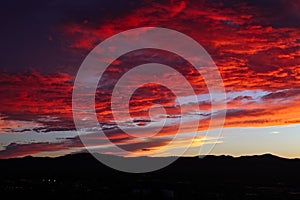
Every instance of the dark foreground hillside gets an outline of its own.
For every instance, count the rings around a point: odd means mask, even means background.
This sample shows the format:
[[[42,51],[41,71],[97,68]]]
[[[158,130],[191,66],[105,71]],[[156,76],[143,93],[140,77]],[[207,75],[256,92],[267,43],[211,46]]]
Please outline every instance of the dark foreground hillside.
[[[7,197],[7,199],[18,199],[22,198],[39,199],[193,199],[216,200],[235,200],[270,199],[274,200],[279,199],[286,200],[291,199],[295,200],[300,198],[300,160],[296,159],[285,159],[269,155],[254,156],[235,158],[227,156],[208,156],[202,159],[196,158],[180,158],[176,162],[165,168],[155,172],[140,174],[132,174],[116,171],[105,166],[88,154],[78,154],[55,158],[38,158],[28,157],[16,159],[0,160],[0,191],[1,197]]]

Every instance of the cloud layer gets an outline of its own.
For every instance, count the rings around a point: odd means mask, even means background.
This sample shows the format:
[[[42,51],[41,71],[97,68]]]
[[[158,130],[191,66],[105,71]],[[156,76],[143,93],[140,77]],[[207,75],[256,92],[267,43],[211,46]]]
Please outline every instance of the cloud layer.
[[[113,10],[111,3],[104,3],[103,8],[108,9],[107,12],[85,11],[91,9],[89,4],[80,5],[84,10],[76,9],[79,5],[70,5],[70,12],[60,10],[58,15],[66,20],[50,20],[57,44],[53,45],[64,55],[61,61],[67,63],[69,74],[57,67],[53,70],[48,67],[38,71],[33,69],[14,73],[2,72],[0,79],[0,134],[24,134],[31,132],[50,134],[55,131],[75,131],[72,115],[72,92],[76,71],[84,56],[100,42],[112,35],[128,29],[144,26],[154,26],[170,28],[186,34],[198,41],[210,54],[218,67],[222,77],[227,94],[227,115],[224,127],[258,127],[295,124],[300,124],[300,14],[300,1],[287,2],[282,0],[275,1],[196,1],[149,1],[137,4],[128,0],[128,8],[114,7],[120,13],[109,17],[108,10]],[[189,133],[188,123],[196,119],[200,122],[199,131],[207,130],[210,118],[210,101],[204,81],[188,62],[178,56],[165,51],[148,49],[129,53],[121,57],[111,64],[98,85],[95,108],[100,125],[105,130],[107,137],[123,148],[129,151],[128,155],[151,155],[151,151],[165,146],[178,130],[178,119],[183,118],[187,125],[181,134]],[[130,101],[130,113],[134,121],[125,118],[122,125],[128,128],[136,125],[143,127],[152,122],[149,116],[149,107],[159,103],[166,109],[167,124],[152,140],[140,141],[129,136],[117,127],[110,108],[110,100],[113,88],[122,74],[135,66],[150,62],[159,62],[171,66],[182,74],[193,86],[199,97],[199,106],[203,113],[195,113],[184,90],[181,95],[186,102],[182,107],[178,106],[178,98],[167,88],[153,84],[147,84],[136,90]],[[72,138],[64,138],[60,141],[38,142],[22,141],[18,143],[2,144],[3,150],[0,151],[0,158],[7,158],[28,155],[44,152],[81,149],[82,145],[76,136]],[[165,78],[179,87],[182,83],[175,81],[173,74],[165,74]],[[181,148],[187,143],[181,142],[169,149]],[[94,146],[108,145],[100,139]],[[153,131],[151,127],[141,134]],[[50,30],[48,40],[53,40]],[[60,6],[51,4],[52,9]],[[102,7],[95,2],[95,6]]]

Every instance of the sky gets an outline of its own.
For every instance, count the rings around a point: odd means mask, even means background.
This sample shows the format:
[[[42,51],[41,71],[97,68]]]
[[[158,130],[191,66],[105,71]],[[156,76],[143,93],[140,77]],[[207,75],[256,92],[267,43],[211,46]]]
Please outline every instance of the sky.
[[[146,27],[162,27],[175,30],[187,35],[200,43],[213,59],[221,75],[225,89],[227,106],[225,123],[220,139],[204,136],[211,118],[211,100],[205,82],[189,62],[177,55],[157,49],[146,49],[133,51],[123,55],[112,63],[99,81],[95,98],[95,107],[97,119],[107,138],[100,137],[88,131],[90,141],[88,148],[101,148],[104,153],[125,156],[174,156],[189,144],[194,133],[188,127],[194,120],[198,120],[199,124],[196,135],[185,155],[190,156],[198,155],[200,146],[216,142],[215,148],[209,154],[238,156],[269,153],[288,158],[300,158],[300,148],[298,144],[300,138],[300,1],[270,0],[223,1],[219,0],[162,0],[137,1],[131,0],[107,0],[65,1],[51,0],[39,1],[35,0],[23,1],[12,0],[3,2],[0,9],[2,19],[0,37],[0,158],[8,158],[28,156],[57,156],[82,152],[86,152],[86,147],[82,144],[74,123],[72,111],[72,91],[77,72],[88,53],[101,42],[113,35],[133,28]],[[183,91],[177,96],[168,88],[161,85],[151,83],[143,85],[135,90],[129,104],[131,119],[123,118],[120,126],[127,128],[136,127],[137,131],[136,137],[126,134],[119,126],[112,113],[110,100],[114,86],[124,73],[140,64],[159,62],[172,67],[183,75],[193,85],[201,112],[192,111],[191,97]],[[155,131],[155,125],[166,119],[166,125],[156,134],[151,137],[145,137]],[[164,107],[164,119],[160,115],[160,109],[149,109],[157,103]],[[182,118],[186,128],[178,133],[178,122]],[[174,73],[164,74],[165,81],[174,81]],[[114,144],[127,152],[114,151],[107,139]],[[169,143],[176,134],[179,138],[175,143]],[[135,76],[133,81],[146,78]],[[122,100],[117,109],[123,110]],[[182,85],[179,80],[174,87]]]

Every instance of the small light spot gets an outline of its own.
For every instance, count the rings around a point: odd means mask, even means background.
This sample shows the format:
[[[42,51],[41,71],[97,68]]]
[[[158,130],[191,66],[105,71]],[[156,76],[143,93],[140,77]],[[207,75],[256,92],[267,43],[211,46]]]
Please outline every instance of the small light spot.
[[[270,132],[270,134],[279,134],[281,132],[277,131],[274,131]]]

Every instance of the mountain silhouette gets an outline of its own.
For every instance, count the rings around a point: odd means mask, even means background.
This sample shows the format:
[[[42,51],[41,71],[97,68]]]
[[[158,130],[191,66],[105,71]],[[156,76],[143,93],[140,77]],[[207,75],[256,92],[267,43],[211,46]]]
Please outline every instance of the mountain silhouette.
[[[23,158],[17,158],[0,160],[0,167],[1,171],[0,182],[0,191],[4,196],[7,195],[12,199],[28,197],[32,198],[57,199],[55,198],[86,199],[178,199],[284,199],[300,199],[300,159],[288,159],[282,158],[269,154],[254,156],[230,157],[232,156],[207,156],[201,159],[197,157],[181,157],[170,165],[160,170],[148,173],[133,174],[117,171],[102,164],[90,154],[74,154],[55,158],[40,158],[28,156]],[[141,158],[119,158],[122,159],[143,159]]]

